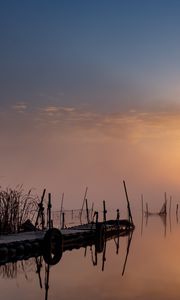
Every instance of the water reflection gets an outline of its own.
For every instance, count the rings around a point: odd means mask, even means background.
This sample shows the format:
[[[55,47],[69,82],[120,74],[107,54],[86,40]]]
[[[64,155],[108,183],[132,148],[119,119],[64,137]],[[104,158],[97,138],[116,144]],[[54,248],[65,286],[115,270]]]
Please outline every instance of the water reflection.
[[[48,296],[50,288],[50,274],[53,269],[55,265],[59,264],[61,259],[63,260],[62,254],[60,255],[58,261],[57,259],[55,264],[52,260],[53,253],[56,253],[57,250],[59,251],[59,245],[55,244],[53,239],[51,246],[52,256],[48,255],[46,251],[41,255],[36,257],[32,257],[28,259],[14,262],[10,262],[0,266],[0,274],[2,278],[7,280],[11,279],[15,279],[23,274],[26,281],[31,281],[31,277],[28,276],[28,274],[33,272],[38,282],[39,288],[44,290],[44,299],[48,300]],[[130,250],[130,247],[132,239],[133,231],[129,231],[127,235],[121,236],[117,233],[112,236],[105,238],[105,236],[99,239],[92,242],[84,247],[84,256],[86,259],[90,259],[92,267],[97,267],[98,265],[101,267],[101,271],[104,272],[106,262],[111,260],[111,256],[108,257],[107,252],[107,245],[110,241],[114,241],[114,254],[118,255],[120,246],[120,240],[126,238],[127,240],[127,244],[122,271],[122,276],[124,275],[125,271]],[[64,249],[65,252],[70,252],[66,249]],[[55,245],[58,249],[54,249]],[[90,256],[86,255],[90,252]]]
[[[167,231],[167,214],[161,215],[155,214],[147,215],[146,213],[145,218],[145,225],[147,228],[149,220],[151,219],[152,221],[153,222],[152,218],[153,219],[154,218],[158,218],[161,222],[163,226],[164,230],[164,237],[166,237]],[[142,218],[141,231],[141,235],[143,234],[143,230],[144,222]],[[171,218],[169,215],[169,219],[170,233],[171,231]]]
[[[106,239],[84,244],[78,249],[69,249],[65,246],[60,260],[57,264],[51,265],[52,261],[44,260],[43,253],[29,259],[5,264],[0,266],[1,285],[2,299],[8,300],[12,299],[41,300],[69,299],[120,300],[132,300],[136,299],[141,300],[147,299],[178,300],[180,296],[180,269],[179,265],[180,257],[179,225],[176,218],[176,207],[174,206],[169,216],[169,208],[165,219],[160,216],[149,216],[147,221],[145,214],[143,217],[143,233],[141,237],[141,211],[135,218],[136,230],[123,237],[124,236],[115,235]],[[165,234],[166,227],[166,238],[164,238]]]

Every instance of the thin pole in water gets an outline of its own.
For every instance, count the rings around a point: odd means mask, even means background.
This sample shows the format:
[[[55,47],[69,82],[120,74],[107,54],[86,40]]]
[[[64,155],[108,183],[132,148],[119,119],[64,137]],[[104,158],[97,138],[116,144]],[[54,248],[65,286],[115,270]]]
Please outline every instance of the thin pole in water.
[[[88,202],[87,198],[85,199],[86,209],[87,223],[91,222],[89,220],[89,215]]]
[[[105,224],[106,220],[106,215],[107,213],[105,200],[103,200],[103,221]]]
[[[85,200],[87,197],[87,195],[88,187],[86,187],[84,196],[83,201],[82,207],[80,213],[80,221],[82,224],[82,214],[84,206]]]
[[[61,201],[60,214],[60,227],[61,229],[62,219],[62,213],[63,207],[64,197],[64,193],[63,191]]]
[[[35,224],[35,227],[37,227],[39,219],[41,216],[42,229],[44,229],[44,212],[43,201],[45,196],[46,190],[45,188],[43,191],[43,194],[42,194],[40,203],[38,204],[39,208],[38,213]]]
[[[130,202],[129,202],[127,190],[125,181],[123,181],[125,193],[127,202],[127,206],[128,212],[129,220],[133,225],[134,223],[133,222],[130,206]]]
[[[51,227],[51,207],[52,209],[51,200],[51,193],[48,193],[48,226],[49,230]]]

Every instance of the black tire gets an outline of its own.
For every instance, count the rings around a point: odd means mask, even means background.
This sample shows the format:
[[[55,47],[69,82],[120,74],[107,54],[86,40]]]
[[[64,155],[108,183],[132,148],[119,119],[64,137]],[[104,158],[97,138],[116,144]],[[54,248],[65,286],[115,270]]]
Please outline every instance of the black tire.
[[[50,265],[54,265],[58,263],[62,257],[63,249],[62,244],[63,246],[63,241],[61,232],[56,228],[50,228],[46,233],[43,240],[43,257],[46,263]]]

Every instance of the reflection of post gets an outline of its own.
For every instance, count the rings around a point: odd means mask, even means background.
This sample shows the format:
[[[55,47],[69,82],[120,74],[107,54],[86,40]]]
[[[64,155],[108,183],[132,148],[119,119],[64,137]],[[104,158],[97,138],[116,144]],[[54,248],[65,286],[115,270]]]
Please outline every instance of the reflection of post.
[[[146,211],[145,215],[146,219],[146,223],[145,224],[147,228],[148,222],[149,213],[148,208],[148,203],[146,203]]]
[[[170,196],[170,200],[169,209],[169,215],[171,215],[171,206],[172,200],[172,196]]]
[[[143,194],[141,194],[141,200],[142,212],[142,216],[141,229],[141,237],[143,233],[143,229],[144,217],[144,209],[143,198]]]
[[[164,218],[164,237],[166,237],[166,233],[167,223],[167,215],[165,215]]]
[[[146,214],[148,215],[149,214],[148,207],[148,203],[146,203]]]
[[[105,240],[103,252],[102,261],[102,271],[104,271],[105,264],[106,258],[106,238]]]
[[[164,237],[166,237],[167,227],[167,216],[165,213],[164,215],[160,215],[160,217],[163,223],[164,229]]]
[[[131,243],[133,234],[133,231],[129,233],[128,237],[128,241],[126,255],[123,267],[122,276],[124,275],[126,267],[128,257]]]
[[[95,257],[94,259],[92,246],[90,246],[91,257],[93,265],[94,266],[98,265],[97,264],[97,255],[96,246],[95,249]]]
[[[119,252],[119,246],[120,236],[118,231],[117,242],[115,237],[114,239],[116,246],[116,254],[120,253]]]
[[[48,300],[48,296],[49,284],[49,280],[50,268],[49,264],[45,266],[45,300]]]
[[[42,261],[42,256],[40,256],[38,260],[38,257],[35,257],[36,267],[37,267],[36,272],[38,275],[40,288],[42,289],[42,284],[41,275]]]
[[[176,220],[178,224],[178,203],[176,206]]]
[[[171,224],[171,208],[172,196],[170,196],[170,200],[169,209],[169,219],[170,231],[171,233],[171,227],[172,229]]]
[[[165,212],[163,213],[167,214],[167,198],[166,191],[164,195],[165,199]]]

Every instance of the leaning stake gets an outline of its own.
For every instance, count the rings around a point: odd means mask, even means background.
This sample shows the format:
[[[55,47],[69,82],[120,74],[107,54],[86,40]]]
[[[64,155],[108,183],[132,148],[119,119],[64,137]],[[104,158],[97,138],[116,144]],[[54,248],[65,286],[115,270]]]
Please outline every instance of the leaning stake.
[[[130,205],[127,192],[125,181],[123,181],[125,193],[127,202],[127,206],[129,218],[130,223],[134,224],[133,221],[131,212]]]

